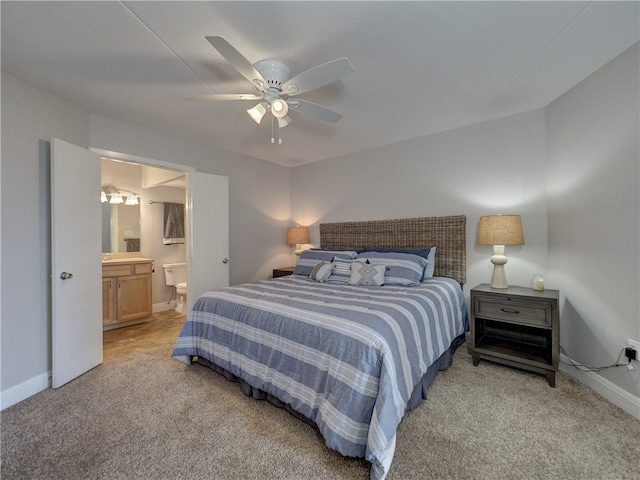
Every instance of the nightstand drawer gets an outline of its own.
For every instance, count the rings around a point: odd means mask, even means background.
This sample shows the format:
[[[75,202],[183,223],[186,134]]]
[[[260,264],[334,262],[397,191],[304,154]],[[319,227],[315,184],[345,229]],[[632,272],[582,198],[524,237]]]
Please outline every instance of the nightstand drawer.
[[[475,302],[474,308],[476,317],[500,320],[528,325],[544,326],[551,327],[552,321],[552,312],[550,303],[536,302],[529,302],[504,296],[500,298],[496,298],[477,295],[474,300]]]

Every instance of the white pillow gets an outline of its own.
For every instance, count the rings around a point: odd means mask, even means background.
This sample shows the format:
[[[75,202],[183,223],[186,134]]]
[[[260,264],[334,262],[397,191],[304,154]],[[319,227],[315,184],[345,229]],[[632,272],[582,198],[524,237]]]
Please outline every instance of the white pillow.
[[[384,283],[384,277],[387,269],[386,265],[380,265],[367,263],[353,262],[351,265],[351,275],[348,283],[351,285],[367,285],[382,286]]]

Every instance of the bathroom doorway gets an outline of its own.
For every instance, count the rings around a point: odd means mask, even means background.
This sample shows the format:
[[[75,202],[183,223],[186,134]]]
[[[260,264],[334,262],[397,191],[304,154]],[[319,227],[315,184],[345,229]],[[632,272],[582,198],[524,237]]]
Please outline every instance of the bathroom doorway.
[[[120,235],[139,232],[140,251],[135,255],[153,260],[152,290],[153,304],[152,321],[105,331],[103,335],[103,352],[105,360],[120,355],[128,348],[150,348],[169,337],[175,338],[194,299],[206,290],[228,285],[228,178],[220,176],[195,172],[188,167],[182,167],[144,158],[108,152],[97,152],[102,154],[102,184],[121,188],[137,195],[139,203],[139,229],[134,232],[125,232],[123,228],[118,229]],[[164,208],[167,203],[184,204],[185,243],[167,242],[164,236]],[[163,264],[187,263],[187,285],[186,298],[180,312],[176,312],[178,298],[176,287],[167,285]],[[104,237],[110,235],[115,220],[110,217]],[[184,289],[180,288],[180,296],[184,300]],[[193,204],[202,206],[194,212]],[[194,262],[193,255],[198,255],[198,260]]]
[[[100,257],[101,245],[100,207],[96,200],[100,187],[100,167],[101,157],[186,172],[187,236],[186,250],[189,264],[187,298],[187,311],[195,298],[210,289],[228,285],[229,273],[229,190],[227,177],[199,172],[195,172],[195,168],[94,148],[86,149],[52,137],[51,142],[51,271],[56,273],[52,278],[52,333],[51,337],[52,367],[51,385],[56,388],[81,375],[102,362],[102,317],[100,313],[100,299],[101,267],[94,262]],[[74,226],[91,227],[87,234],[70,234]]]
[[[169,241],[165,237],[163,208],[167,205],[183,205],[182,211],[186,213],[186,173],[175,170],[158,168],[134,162],[103,157],[101,167],[102,191],[121,193],[122,199],[118,198],[122,203],[110,204],[112,196],[107,194],[102,203],[102,249],[103,257],[110,258],[117,255],[147,258],[153,260],[152,287],[152,309],[154,313],[175,308],[176,304],[175,288],[166,285],[162,265],[172,263],[188,263],[184,226],[189,223],[185,213],[183,218],[182,238],[173,238]]]

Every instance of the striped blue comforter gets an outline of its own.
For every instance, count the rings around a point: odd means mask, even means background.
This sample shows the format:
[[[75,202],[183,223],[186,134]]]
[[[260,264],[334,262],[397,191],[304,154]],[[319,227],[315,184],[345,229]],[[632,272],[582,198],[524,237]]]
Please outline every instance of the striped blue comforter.
[[[189,365],[193,356],[202,357],[240,377],[252,386],[271,394],[315,422],[329,447],[347,456],[363,457],[372,463],[371,478],[382,479],[386,476],[395,450],[395,434],[415,385],[419,383],[429,366],[447,350],[454,339],[468,330],[467,312],[461,287],[453,279],[433,278],[416,287],[368,287],[314,282],[306,277],[294,275],[220,289],[206,293],[197,300],[176,343],[173,356]]]

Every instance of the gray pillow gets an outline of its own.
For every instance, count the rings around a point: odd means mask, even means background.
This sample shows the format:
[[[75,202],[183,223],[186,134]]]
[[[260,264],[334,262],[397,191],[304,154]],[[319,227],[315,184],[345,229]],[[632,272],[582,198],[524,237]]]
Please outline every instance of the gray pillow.
[[[346,259],[354,259],[357,254],[355,251],[339,251],[319,250],[315,250],[306,250],[302,252],[294,270],[294,275],[300,275],[309,276],[314,266],[322,261],[331,262],[334,257]]]
[[[427,259],[417,255],[393,252],[366,252],[358,255],[357,260],[360,261],[368,260],[371,264],[382,264],[388,267],[384,281],[385,285],[392,285],[415,286],[421,283],[425,269],[428,263]]]
[[[367,263],[353,262],[351,265],[351,272],[350,279],[348,283],[352,285],[382,286],[384,283],[385,273],[388,268],[384,265],[379,265]]]

